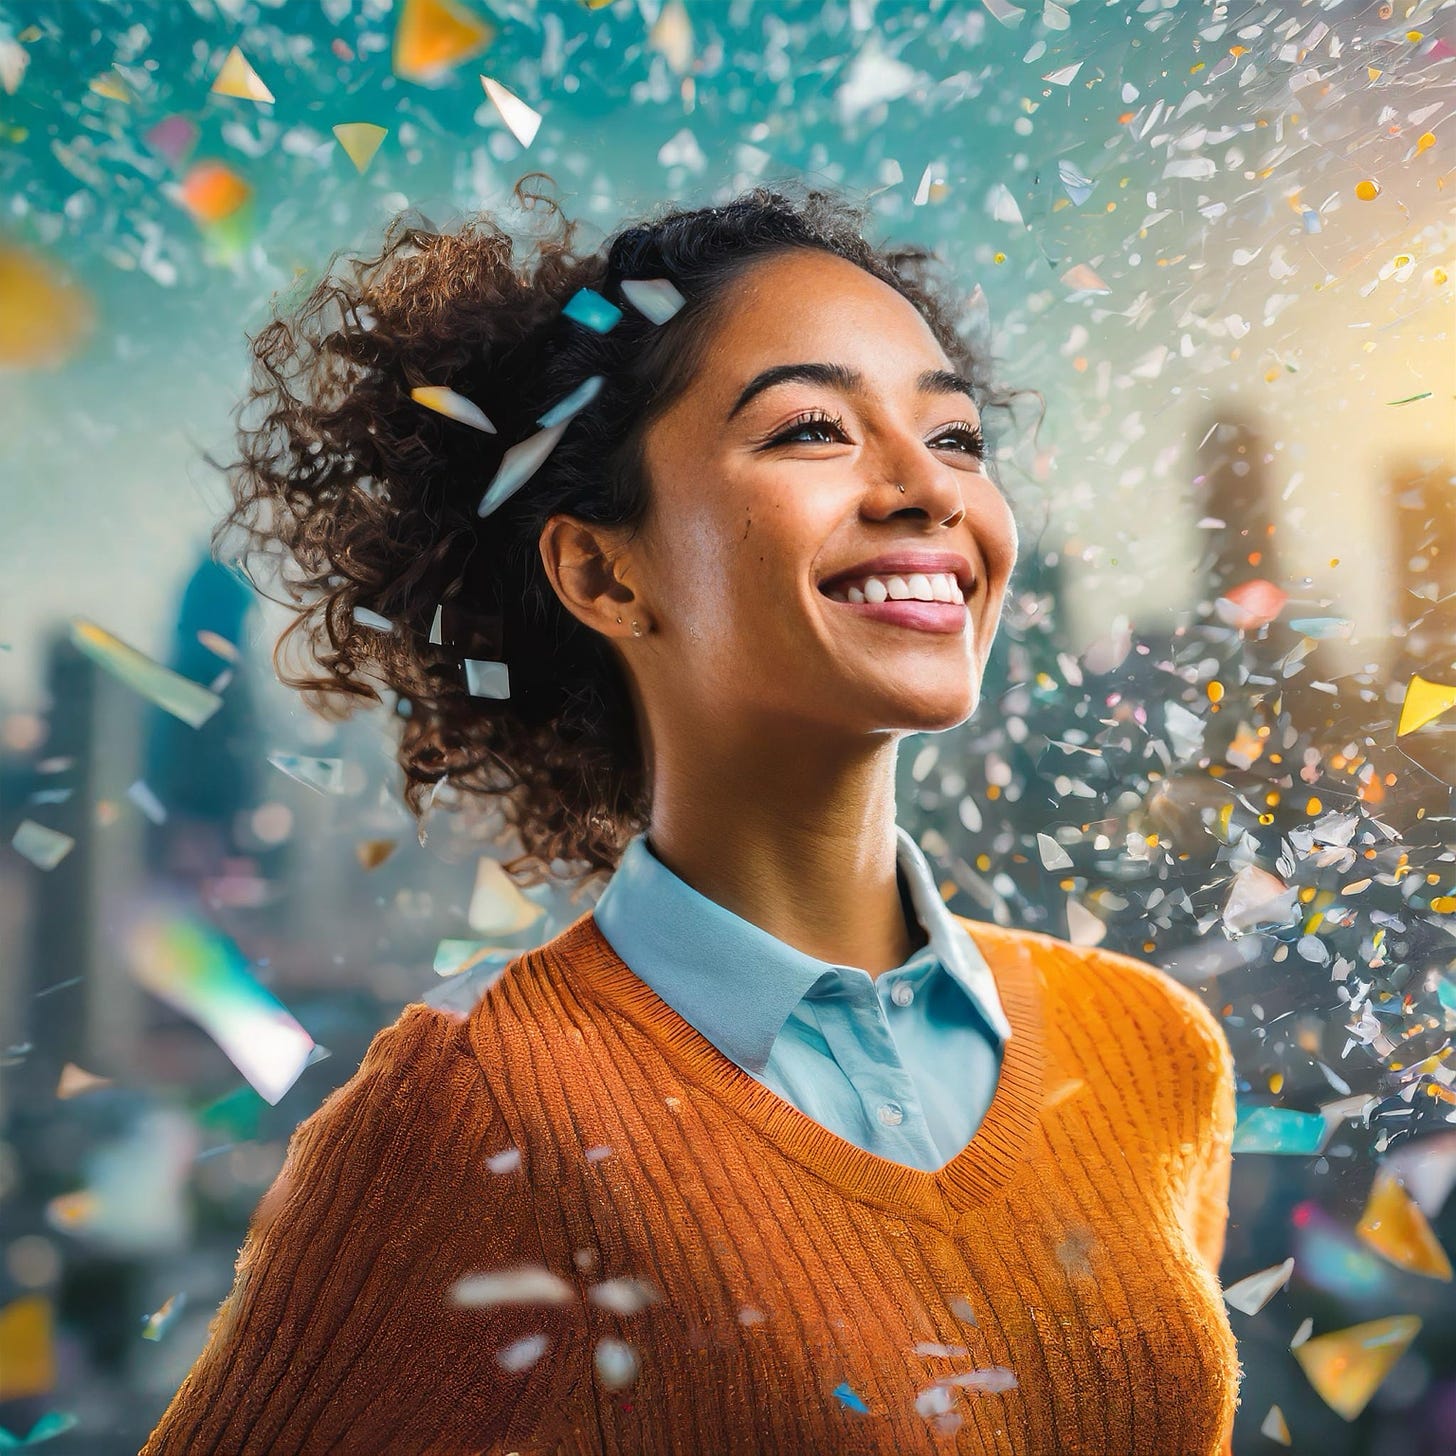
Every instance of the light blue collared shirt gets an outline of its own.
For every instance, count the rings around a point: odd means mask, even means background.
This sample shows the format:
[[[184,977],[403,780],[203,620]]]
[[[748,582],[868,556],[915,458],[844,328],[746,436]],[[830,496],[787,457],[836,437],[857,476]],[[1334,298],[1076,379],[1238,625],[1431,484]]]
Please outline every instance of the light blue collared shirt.
[[[865,969],[823,962],[799,951],[693,889],[656,857],[642,832],[631,839],[593,910],[597,926],[627,967],[735,1064],[830,1130],[878,1156],[933,1172],[971,1141],[995,1092],[1004,1045],[1011,1033],[990,971],[971,937],[946,908],[920,846],[897,824],[897,868],[928,941],[899,966],[872,978]]]

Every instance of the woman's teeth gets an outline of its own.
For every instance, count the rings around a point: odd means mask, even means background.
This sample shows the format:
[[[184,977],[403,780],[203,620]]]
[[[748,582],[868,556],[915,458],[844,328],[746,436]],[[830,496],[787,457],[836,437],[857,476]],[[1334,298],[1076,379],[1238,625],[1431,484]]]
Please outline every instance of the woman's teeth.
[[[916,600],[964,604],[964,596],[954,575],[947,573],[925,574],[916,573],[909,576],[868,577],[856,583],[841,584],[827,591],[831,599],[853,603],[880,603],[886,600]]]

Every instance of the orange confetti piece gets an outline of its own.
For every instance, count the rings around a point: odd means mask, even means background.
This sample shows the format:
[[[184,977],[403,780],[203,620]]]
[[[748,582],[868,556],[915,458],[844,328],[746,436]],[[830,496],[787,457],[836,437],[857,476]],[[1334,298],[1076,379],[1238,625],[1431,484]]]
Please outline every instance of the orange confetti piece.
[[[55,1094],[60,1100],[65,1100],[112,1085],[111,1079],[95,1075],[86,1071],[73,1062],[66,1062],[62,1069]]]
[[[45,369],[58,367],[72,356],[92,327],[95,314],[88,294],[37,253],[0,243],[0,368]]]
[[[217,161],[203,161],[192,166],[181,183],[180,194],[182,203],[200,223],[208,224],[217,222],[233,214],[247,202],[252,192],[251,187],[227,166]]]
[[[1445,1281],[1453,1278],[1452,1265],[1421,1210],[1392,1173],[1382,1169],[1377,1173],[1356,1232],[1365,1243],[1389,1261],[1410,1272]]]
[[[1258,577],[1230,588],[1215,602],[1215,611],[1221,621],[1242,631],[1254,630],[1276,619],[1287,601],[1287,594],[1274,584]]]
[[[396,75],[403,79],[416,82],[428,82],[483,51],[495,36],[495,27],[451,0],[405,0],[395,32],[392,64]]]

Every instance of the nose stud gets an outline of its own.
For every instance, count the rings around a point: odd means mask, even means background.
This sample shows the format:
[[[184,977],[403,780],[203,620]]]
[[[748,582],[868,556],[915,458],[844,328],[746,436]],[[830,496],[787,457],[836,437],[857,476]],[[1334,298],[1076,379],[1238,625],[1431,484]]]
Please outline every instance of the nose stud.
[[[904,493],[906,488],[903,484],[897,482],[896,487],[897,491]]]

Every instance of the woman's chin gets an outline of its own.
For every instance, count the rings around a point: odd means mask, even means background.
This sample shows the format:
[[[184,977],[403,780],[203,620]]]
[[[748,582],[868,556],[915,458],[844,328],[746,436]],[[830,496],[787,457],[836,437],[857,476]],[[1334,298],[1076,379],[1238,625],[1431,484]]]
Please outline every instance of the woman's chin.
[[[954,684],[929,684],[917,690],[914,681],[900,681],[884,694],[880,710],[884,723],[911,733],[946,731],[962,724],[975,713],[979,700],[979,683],[961,681]]]

